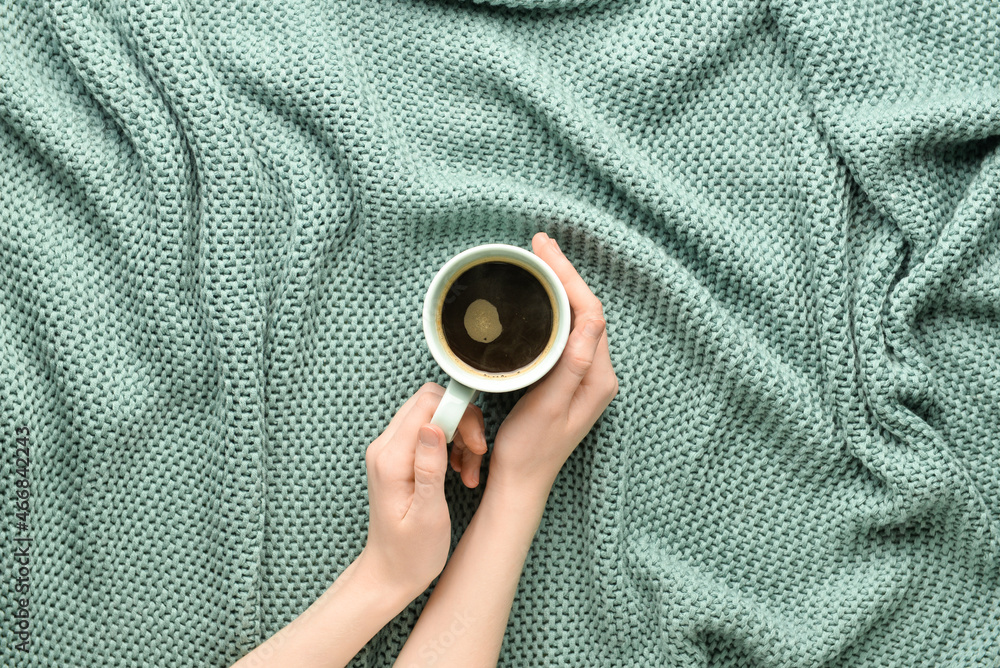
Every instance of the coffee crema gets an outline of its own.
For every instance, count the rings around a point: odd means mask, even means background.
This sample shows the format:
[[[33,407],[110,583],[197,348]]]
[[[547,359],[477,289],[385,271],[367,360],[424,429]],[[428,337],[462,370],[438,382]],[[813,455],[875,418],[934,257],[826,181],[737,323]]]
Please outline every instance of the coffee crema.
[[[480,372],[489,373],[510,373],[529,365],[547,349],[554,334],[555,324],[553,297],[536,275],[518,264],[498,258],[477,263],[462,269],[445,292],[438,316],[445,344],[453,356]]]

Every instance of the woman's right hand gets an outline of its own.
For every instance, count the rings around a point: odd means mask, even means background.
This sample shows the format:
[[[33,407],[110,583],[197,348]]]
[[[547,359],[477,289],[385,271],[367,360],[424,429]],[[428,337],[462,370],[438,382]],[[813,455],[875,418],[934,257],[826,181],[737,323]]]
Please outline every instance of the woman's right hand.
[[[555,240],[541,232],[533,237],[533,250],[554,270],[566,290],[572,312],[572,328],[565,348],[556,365],[521,397],[500,426],[494,440],[494,451],[491,458],[488,487],[504,486],[518,494],[536,494],[545,497],[563,464],[617,394],[619,385],[611,362],[602,304],[560,249]]]
[[[533,251],[553,269],[565,287],[572,311],[571,332],[566,347],[557,363],[543,378],[528,389],[503,421],[495,437],[490,464],[488,488],[504,487],[515,494],[537,499],[546,497],[562,465],[618,393],[618,381],[611,362],[602,304],[559,248],[556,242],[542,232],[533,237]],[[451,461],[460,462],[463,479],[469,474],[467,463],[478,468],[478,457],[462,451],[462,442],[457,440]]]
[[[533,251],[552,267],[566,288],[574,318],[568,343],[555,367],[520,399],[498,429],[489,468],[489,478],[476,511],[397,660],[396,666],[426,665],[429,656],[439,668],[496,666],[513,600],[530,546],[538,529],[551,486],[560,468],[617,393],[618,384],[610,359],[601,303],[554,243],[542,233],[534,236]],[[464,632],[456,634],[453,629],[456,616],[465,616]],[[454,640],[442,646],[441,639],[447,635]],[[465,461],[460,458],[464,478]]]

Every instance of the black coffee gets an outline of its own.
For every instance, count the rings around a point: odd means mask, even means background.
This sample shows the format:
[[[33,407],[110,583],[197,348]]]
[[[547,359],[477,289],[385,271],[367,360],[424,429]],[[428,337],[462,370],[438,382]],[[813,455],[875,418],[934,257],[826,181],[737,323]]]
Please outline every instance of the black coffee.
[[[491,373],[511,372],[530,363],[544,351],[552,331],[554,316],[551,301],[545,288],[533,274],[520,266],[500,261],[490,261],[470,267],[456,278],[445,297],[441,317],[445,341],[455,356],[478,370]]]

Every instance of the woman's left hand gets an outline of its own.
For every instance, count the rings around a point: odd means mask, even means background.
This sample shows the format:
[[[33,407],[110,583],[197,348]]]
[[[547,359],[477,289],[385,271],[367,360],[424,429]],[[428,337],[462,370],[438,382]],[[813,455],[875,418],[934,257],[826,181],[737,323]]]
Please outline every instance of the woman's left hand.
[[[367,543],[359,559],[375,577],[411,600],[421,593],[442,570],[447,560],[451,541],[450,516],[444,493],[444,480],[448,464],[447,446],[442,428],[429,424],[445,390],[437,383],[427,383],[403,404],[382,434],[371,443],[366,452],[369,500],[369,527]],[[458,431],[468,440],[485,440],[481,433],[481,421],[470,411],[462,419]]]
[[[366,449],[369,504],[369,525],[367,543],[359,556],[337,578],[330,587],[297,618],[235,664],[233,668],[301,666],[345,666],[382,627],[417,597],[444,568],[451,543],[450,516],[443,489],[448,457],[442,429],[429,423],[444,393],[444,387],[428,382],[403,404],[384,431]],[[475,415],[467,411],[458,428],[469,440],[477,439]]]

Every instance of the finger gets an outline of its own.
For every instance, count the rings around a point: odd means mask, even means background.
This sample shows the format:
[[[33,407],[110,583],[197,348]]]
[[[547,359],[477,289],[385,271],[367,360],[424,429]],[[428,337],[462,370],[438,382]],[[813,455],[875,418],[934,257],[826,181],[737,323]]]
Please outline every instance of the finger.
[[[383,449],[404,450],[412,451],[412,445],[417,439],[417,433],[421,426],[430,422],[436,409],[439,404],[444,393],[442,388],[440,395],[434,387],[429,387],[425,385],[417,394],[407,413],[403,416],[394,431],[389,434]]]
[[[446,390],[440,385],[432,382],[428,382],[423,384],[420,388],[403,403],[391,419],[381,436],[385,436],[387,440],[391,438],[414,404],[422,393],[429,392],[442,396]]]
[[[590,370],[581,383],[585,385],[591,384],[596,379],[613,375],[615,374],[610,356],[607,326],[598,343],[593,362]]]
[[[444,501],[444,481],[447,464],[447,446],[442,429],[435,425],[425,424],[419,427],[413,466],[414,484],[414,493],[413,500],[407,513],[420,513],[422,509]]]
[[[559,248],[557,242],[543,233],[538,233],[533,238],[533,251],[540,257],[552,268],[564,286],[573,314],[573,325],[580,321],[603,316],[603,308],[600,301],[590,289],[574,267]]]
[[[451,468],[455,471],[461,473],[461,468],[462,456],[466,448],[464,443],[460,434],[456,432],[456,434],[452,442],[449,458]]]
[[[485,427],[483,414],[479,407],[470,403],[457,426],[456,434],[460,434],[466,448],[476,454],[483,455],[487,450],[487,444],[485,436]]]
[[[482,455],[476,453],[468,449],[463,452],[461,477],[465,485],[470,488],[474,488],[478,485]]]
[[[592,319],[590,320],[581,320],[577,327],[571,333],[565,349],[555,367],[542,381],[543,393],[558,397],[564,397],[567,405],[591,368],[605,327],[604,319]]]
[[[607,336],[606,331],[597,347],[594,361],[572,400],[570,405],[577,404],[583,407],[584,412],[590,415],[596,407],[600,407],[602,411],[607,407],[618,393],[619,383],[607,352]]]

